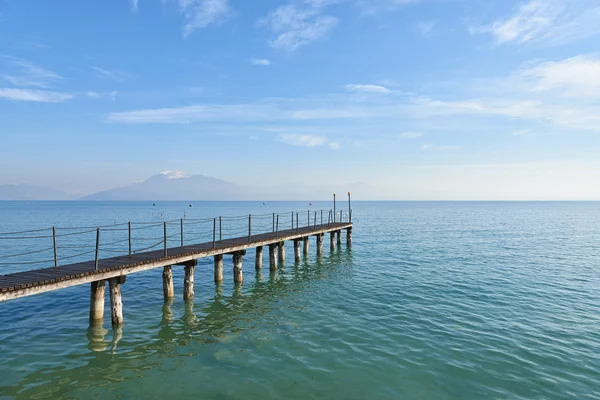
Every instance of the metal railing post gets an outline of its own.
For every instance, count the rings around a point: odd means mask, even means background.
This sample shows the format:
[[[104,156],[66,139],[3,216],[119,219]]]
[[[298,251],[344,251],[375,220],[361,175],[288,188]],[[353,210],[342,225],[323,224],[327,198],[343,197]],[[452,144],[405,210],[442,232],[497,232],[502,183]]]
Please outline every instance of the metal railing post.
[[[213,221],[213,248],[217,247],[216,246],[216,218],[214,218]]]
[[[279,223],[279,214],[277,214],[276,221],[276,237],[278,237]]]
[[[314,217],[314,227],[316,227],[317,217],[317,213],[315,210]]]
[[[100,232],[100,228],[97,228],[96,237],[95,257],[95,270],[98,271],[99,261],[99,250]]]
[[[128,239],[129,255],[132,255],[132,243],[131,226],[131,222],[128,222]]]
[[[56,232],[56,228],[54,227],[52,228],[53,234],[53,241],[54,259],[54,266],[55,268],[58,267],[57,247],[57,241]]]
[[[296,232],[300,231],[299,230],[299,213],[296,213]]]
[[[292,212],[292,231],[294,227],[294,212]]]
[[[248,218],[249,223],[248,232],[248,241],[250,244],[252,235],[251,232],[251,214],[249,214],[249,220]]]
[[[219,220],[219,241],[222,241],[222,218],[220,215]]]
[[[167,257],[167,223],[166,221],[163,223],[164,227],[164,240],[163,238],[164,246],[164,256]]]
[[[321,210],[321,225],[323,225],[323,210]]]
[[[181,243],[181,247],[185,246],[184,245],[184,233],[183,218],[181,218],[180,221],[180,231]]]
[[[272,224],[273,226],[272,231],[275,232],[275,213],[273,213],[273,219]]]

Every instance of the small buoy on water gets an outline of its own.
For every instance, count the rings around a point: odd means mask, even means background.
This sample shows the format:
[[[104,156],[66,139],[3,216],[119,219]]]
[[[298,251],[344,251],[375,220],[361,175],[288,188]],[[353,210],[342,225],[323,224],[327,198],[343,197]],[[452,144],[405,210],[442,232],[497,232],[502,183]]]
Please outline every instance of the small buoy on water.
[[[154,206],[157,204],[153,203],[153,207]]]
[[[189,207],[193,207],[193,205],[191,204],[189,204]]]

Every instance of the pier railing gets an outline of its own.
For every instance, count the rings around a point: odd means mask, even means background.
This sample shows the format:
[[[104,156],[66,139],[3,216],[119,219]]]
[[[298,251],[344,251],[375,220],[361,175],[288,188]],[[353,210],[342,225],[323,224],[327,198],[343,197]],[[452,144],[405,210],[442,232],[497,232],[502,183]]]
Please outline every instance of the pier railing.
[[[95,260],[96,270],[101,259],[115,256],[130,255],[143,252],[162,249],[166,257],[169,248],[202,243],[212,243],[215,248],[222,240],[245,237],[251,242],[253,235],[272,233],[341,222],[352,222],[352,211],[316,210],[281,213],[253,214],[238,216],[222,216],[211,218],[183,218],[165,221],[115,223],[111,225],[79,227],[56,227],[0,233],[0,275],[49,267],[59,268],[63,265],[84,261]]]

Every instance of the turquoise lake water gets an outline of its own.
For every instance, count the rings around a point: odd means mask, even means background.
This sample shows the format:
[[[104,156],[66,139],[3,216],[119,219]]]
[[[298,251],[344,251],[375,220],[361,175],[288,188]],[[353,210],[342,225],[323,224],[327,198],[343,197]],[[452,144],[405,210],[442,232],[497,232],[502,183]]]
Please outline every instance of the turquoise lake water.
[[[129,276],[122,288],[125,325],[113,331],[107,312],[103,328],[88,329],[89,284],[0,303],[0,399],[107,399],[120,398],[311,399],[600,399],[600,203],[442,202],[357,202],[353,203],[354,245],[330,252],[327,239],[323,256],[317,259],[313,238],[309,259],[294,265],[291,245],[286,246],[287,263],[272,276],[267,268],[259,275],[254,271],[254,251],[244,257],[244,285],[233,285],[231,256],[225,257],[225,283],[214,285],[212,259],[201,259],[196,270],[195,301],[186,303],[182,300],[183,268],[174,266],[176,299],[168,305],[162,299],[161,268]],[[332,208],[330,203],[292,203],[232,202],[166,203],[0,202],[0,232],[59,226],[65,227],[169,219],[240,215]],[[28,250],[22,243],[0,241],[0,255]],[[0,274],[26,267],[0,266]]]

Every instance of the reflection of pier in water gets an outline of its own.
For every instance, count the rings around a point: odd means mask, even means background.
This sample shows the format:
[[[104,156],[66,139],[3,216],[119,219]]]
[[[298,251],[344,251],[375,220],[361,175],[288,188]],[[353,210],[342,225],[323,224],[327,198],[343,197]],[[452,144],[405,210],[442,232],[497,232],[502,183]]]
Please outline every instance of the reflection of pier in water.
[[[337,272],[337,268],[324,268],[328,266],[351,265],[352,255],[350,249],[341,249],[310,263],[305,262],[288,265],[277,272],[266,274],[257,273],[255,281],[245,286],[250,290],[244,294],[240,284],[233,285],[231,295],[225,296],[223,285],[216,285],[213,300],[200,304],[189,301],[175,304],[172,298],[165,301],[162,307],[162,317],[159,325],[147,328],[148,332],[155,332],[151,337],[145,338],[138,344],[128,342],[126,328],[118,327],[112,330],[112,335],[107,337],[110,331],[104,328],[102,324],[91,324],[86,333],[90,353],[68,357],[73,360],[78,357],[89,359],[86,365],[69,368],[64,366],[44,368],[29,375],[12,387],[0,387],[0,396],[17,396],[30,397],[47,393],[55,397],[64,396],[75,388],[100,387],[111,383],[143,377],[144,371],[162,368],[161,359],[155,354],[170,354],[177,348],[188,346],[193,342],[203,345],[216,343],[229,334],[237,335],[254,327],[240,326],[239,317],[246,315],[243,322],[264,323],[264,316],[276,309],[276,303],[295,292],[290,290],[290,286],[303,285],[329,277]],[[67,370],[72,377],[78,377],[76,383],[65,377]],[[183,309],[183,313],[179,318],[174,315]]]

